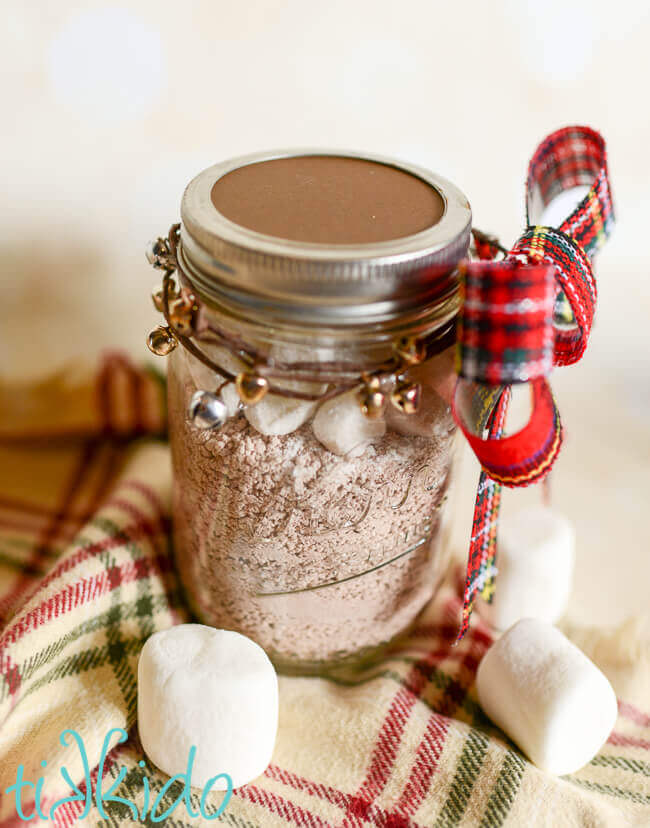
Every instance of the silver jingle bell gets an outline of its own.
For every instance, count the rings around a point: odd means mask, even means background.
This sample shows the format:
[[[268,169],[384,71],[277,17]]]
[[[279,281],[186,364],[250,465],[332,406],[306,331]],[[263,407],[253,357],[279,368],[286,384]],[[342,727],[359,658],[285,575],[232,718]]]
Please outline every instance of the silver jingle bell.
[[[188,408],[188,415],[190,420],[195,427],[202,429],[212,429],[222,427],[226,422],[228,418],[228,413],[226,405],[218,395],[212,392],[203,390],[197,390],[192,396]]]
[[[145,250],[145,255],[147,260],[153,267],[161,269],[173,269],[170,260],[171,254],[167,242],[164,238],[160,237],[156,239],[149,241]]]

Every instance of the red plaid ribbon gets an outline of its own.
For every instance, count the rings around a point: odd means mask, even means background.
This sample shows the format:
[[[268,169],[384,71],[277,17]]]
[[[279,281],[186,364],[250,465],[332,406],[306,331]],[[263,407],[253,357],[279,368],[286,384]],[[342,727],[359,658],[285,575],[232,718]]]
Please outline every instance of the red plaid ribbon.
[[[469,262],[461,268],[461,305],[457,333],[457,383],[453,407],[455,418],[481,464],[469,553],[459,640],[466,633],[476,593],[492,601],[496,571],[496,542],[501,486],[524,486],[544,479],[559,454],[563,430],[547,377],[553,364],[566,365],[577,362],[585,351],[595,312],[597,293],[591,258],[610,234],[614,219],[608,175],[605,141],[589,127],[571,126],[552,133],[538,146],[528,169],[526,211],[529,225],[504,260]],[[532,224],[549,202],[565,190],[589,184],[589,191],[572,213],[556,228]],[[503,436],[512,382],[531,384],[532,414],[526,426],[514,435]],[[495,255],[496,248],[481,236],[478,254],[482,260]]]

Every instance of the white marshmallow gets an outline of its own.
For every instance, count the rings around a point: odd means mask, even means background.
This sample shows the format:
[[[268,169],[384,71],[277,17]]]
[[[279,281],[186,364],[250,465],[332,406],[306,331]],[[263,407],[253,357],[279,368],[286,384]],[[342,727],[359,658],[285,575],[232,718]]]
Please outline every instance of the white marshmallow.
[[[226,406],[227,412],[229,417],[235,416],[240,406],[241,402],[240,398],[234,383],[229,383],[223,387],[220,393],[221,398]]]
[[[375,419],[370,419],[363,414],[355,391],[350,391],[333,398],[323,403],[318,409],[313,421],[313,430],[316,437],[328,450],[338,455],[343,455],[360,450],[372,439],[383,436],[386,430],[386,424],[383,418]]]
[[[183,624],[152,635],[144,645],[138,665],[138,725],[141,742],[147,755],[153,763],[170,776],[186,772],[191,745],[197,748],[191,781],[193,786],[202,787],[213,777],[221,773],[229,774],[235,788],[251,781],[262,773],[270,762],[276,738],[278,721],[278,682],[273,666],[262,648],[243,635],[196,624]],[[218,779],[214,785],[215,790],[225,790],[227,786],[225,779]]]
[[[545,506],[537,505],[522,510],[508,519],[504,517],[499,527],[497,558],[498,573],[494,598],[491,604],[480,602],[479,612],[495,629],[505,630],[521,618],[528,617],[555,623],[565,612],[570,594],[575,555],[575,533],[571,524],[564,516]]]
[[[255,405],[246,406],[245,416],[249,423],[260,433],[266,435],[283,435],[293,432],[308,421],[318,406],[318,402],[310,402],[292,398],[287,398],[270,393]]]
[[[556,628],[536,619],[522,619],[512,627],[487,651],[478,668],[476,682],[479,701],[488,717],[507,734],[538,767],[559,776],[576,771],[590,761],[606,741],[614,726],[617,716],[617,700],[613,689],[605,676],[583,653]]]
[[[179,348],[176,352],[180,352],[196,388],[196,389],[214,391],[224,382],[224,378],[197,359],[183,348]],[[243,362],[233,355],[226,348],[216,346],[211,350],[210,355],[218,365],[236,375],[247,368]],[[226,406],[228,417],[234,416],[239,408],[240,400],[234,382],[224,386],[220,394],[223,401]]]
[[[284,435],[295,431],[311,418],[319,403],[279,396],[270,393],[258,403],[245,409],[245,416],[249,423],[260,433],[266,435]],[[307,350],[290,344],[283,343],[271,345],[269,357],[284,363],[311,361],[318,358]],[[286,389],[313,394],[322,394],[326,389],[326,384],[296,381],[277,378],[277,383]]]

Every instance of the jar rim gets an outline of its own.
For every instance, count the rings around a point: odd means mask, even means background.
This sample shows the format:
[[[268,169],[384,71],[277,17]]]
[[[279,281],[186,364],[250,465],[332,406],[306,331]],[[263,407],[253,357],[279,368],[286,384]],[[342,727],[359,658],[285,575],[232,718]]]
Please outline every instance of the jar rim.
[[[472,213],[467,199],[457,187],[443,177],[415,165],[370,153],[321,149],[298,149],[254,153],[219,163],[198,174],[186,187],[181,206],[180,257],[194,288],[206,303],[227,304],[255,316],[299,321],[307,325],[326,324],[330,326],[391,323],[406,314],[448,303],[458,290],[457,264],[468,252]],[[324,156],[359,159],[386,165],[421,179],[439,194],[444,204],[442,216],[435,224],[414,234],[386,241],[358,244],[328,244],[290,240],[263,234],[234,222],[220,212],[211,199],[215,182],[238,168],[263,161],[304,156]]]

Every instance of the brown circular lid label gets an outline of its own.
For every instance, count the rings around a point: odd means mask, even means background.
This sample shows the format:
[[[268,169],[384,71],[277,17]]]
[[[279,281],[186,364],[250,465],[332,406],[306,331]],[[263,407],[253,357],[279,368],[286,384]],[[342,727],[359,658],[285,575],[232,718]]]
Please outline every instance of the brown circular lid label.
[[[211,191],[211,202],[221,214],[234,223],[263,234],[289,240],[325,244],[369,244],[397,239],[417,233],[436,224],[444,213],[444,201],[436,189],[419,177],[390,165],[358,158],[339,156],[313,155],[273,159],[245,165],[228,173],[217,180]]]

